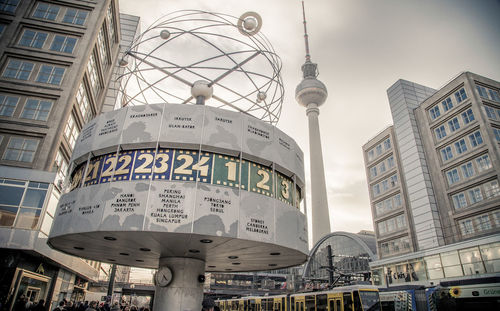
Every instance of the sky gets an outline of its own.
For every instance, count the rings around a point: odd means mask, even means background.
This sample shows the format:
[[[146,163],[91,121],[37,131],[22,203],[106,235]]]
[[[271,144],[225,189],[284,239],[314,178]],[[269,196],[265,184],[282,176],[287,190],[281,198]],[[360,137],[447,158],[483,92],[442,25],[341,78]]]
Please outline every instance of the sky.
[[[327,101],[320,109],[320,126],[331,226],[332,231],[358,232],[362,230],[373,230],[370,204],[361,146],[392,123],[386,90],[399,79],[404,79],[438,89],[463,71],[470,71],[500,81],[500,0],[376,0],[305,0],[306,15],[312,61],[318,64],[320,80],[327,86],[329,95]],[[184,9],[193,9],[228,14],[238,17],[250,10],[261,15],[263,22],[261,31],[270,41],[283,63],[283,76],[285,95],[278,128],[294,138],[305,153],[306,185],[309,186],[309,156],[308,127],[305,109],[297,104],[294,98],[295,88],[302,78],[300,68],[305,58],[301,4],[299,0],[254,0],[250,1],[232,0],[119,0],[120,12],[141,16],[141,30],[165,14]]]

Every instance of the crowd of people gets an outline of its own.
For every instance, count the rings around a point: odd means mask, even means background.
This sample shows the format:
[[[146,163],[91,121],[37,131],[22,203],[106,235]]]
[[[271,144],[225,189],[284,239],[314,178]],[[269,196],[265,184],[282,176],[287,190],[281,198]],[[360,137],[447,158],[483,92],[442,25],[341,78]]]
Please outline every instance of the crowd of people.
[[[59,302],[57,306],[50,311],[151,311],[146,307],[138,307],[134,305],[122,304],[117,303],[119,302],[110,303],[110,302],[101,303],[94,301],[76,302],[64,300]],[[14,305],[13,311],[46,311],[46,304],[44,299],[40,299],[37,303],[31,302],[25,295],[21,295]]]

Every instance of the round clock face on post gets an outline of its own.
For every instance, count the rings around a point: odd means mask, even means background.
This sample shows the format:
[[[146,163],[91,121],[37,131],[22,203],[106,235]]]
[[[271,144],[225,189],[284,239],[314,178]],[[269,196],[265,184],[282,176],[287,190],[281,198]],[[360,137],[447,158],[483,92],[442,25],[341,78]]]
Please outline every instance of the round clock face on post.
[[[173,274],[172,276],[172,272],[168,267],[164,267],[160,269],[159,269],[155,276],[155,281],[156,285],[162,287],[166,287],[172,280]]]

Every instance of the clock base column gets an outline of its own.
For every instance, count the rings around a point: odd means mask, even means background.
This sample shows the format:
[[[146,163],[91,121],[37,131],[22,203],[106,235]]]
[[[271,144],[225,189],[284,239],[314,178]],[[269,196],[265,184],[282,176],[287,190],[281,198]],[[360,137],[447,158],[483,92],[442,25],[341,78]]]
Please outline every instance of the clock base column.
[[[155,280],[156,285],[153,308],[153,311],[182,311],[186,310],[197,311],[201,310],[203,297],[203,287],[204,283],[199,281],[198,277],[205,274],[205,262],[199,259],[189,258],[183,258],[173,257],[171,258],[161,258],[159,264],[159,272],[163,267],[168,267],[172,272],[172,281],[166,286],[161,287],[162,283]]]

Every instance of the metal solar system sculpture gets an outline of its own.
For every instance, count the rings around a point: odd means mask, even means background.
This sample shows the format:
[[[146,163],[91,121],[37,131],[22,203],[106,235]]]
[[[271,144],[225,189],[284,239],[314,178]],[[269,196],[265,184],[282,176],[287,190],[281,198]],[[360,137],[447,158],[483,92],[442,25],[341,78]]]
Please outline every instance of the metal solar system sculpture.
[[[131,48],[125,52],[120,64],[125,67],[125,73],[120,77],[122,96],[121,106],[162,103],[200,104],[205,102],[209,105],[246,113],[272,124],[276,124],[280,117],[284,91],[281,75],[281,61],[266,37],[261,33],[262,19],[257,13],[247,12],[239,18],[230,15],[193,10],[183,10],[168,14],[155,22],[149,27],[132,43]]]

